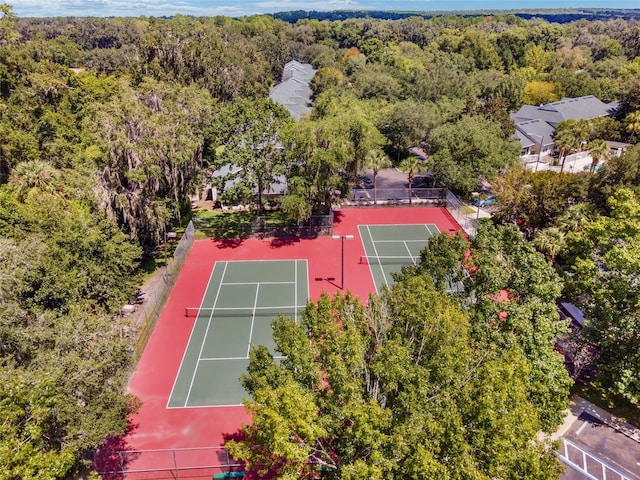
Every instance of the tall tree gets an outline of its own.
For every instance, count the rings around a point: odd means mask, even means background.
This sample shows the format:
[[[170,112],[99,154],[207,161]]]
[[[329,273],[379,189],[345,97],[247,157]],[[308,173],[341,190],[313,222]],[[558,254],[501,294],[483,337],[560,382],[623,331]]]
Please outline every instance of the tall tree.
[[[171,222],[179,220],[180,206],[199,179],[198,174],[204,147],[205,129],[210,118],[212,100],[207,92],[192,86],[184,88],[147,80],[134,89],[121,80],[117,94],[105,105],[97,106],[89,128],[93,128],[92,139],[99,150],[97,162],[101,171],[97,191],[100,203],[110,218],[117,219],[138,242],[149,252],[160,242],[167,227]]]
[[[407,174],[408,186],[408,196],[409,204],[413,203],[412,202],[412,193],[413,183],[414,179],[417,174],[426,170],[426,165],[422,160],[415,156],[411,155],[403,160],[398,167],[400,171],[401,171]]]
[[[390,143],[391,153],[398,161],[407,154],[411,147],[421,147],[427,137],[429,132],[434,125],[437,117],[423,102],[419,102],[412,99],[394,103],[381,113],[377,121],[380,132],[384,134]]]
[[[222,115],[225,119],[228,135],[224,142],[226,147],[218,162],[218,166],[233,165],[241,169],[239,176],[245,183],[248,190],[254,192],[258,205],[258,214],[262,214],[263,204],[263,196],[270,186],[285,174],[284,155],[280,139],[280,131],[287,122],[291,121],[290,116],[283,106],[274,103],[270,100],[252,101],[243,101],[236,101],[228,111],[224,111]]]
[[[640,135],[640,109],[630,113],[626,116],[624,121],[625,129],[630,135],[631,141],[635,141]]]
[[[567,175],[549,170],[534,172],[529,171],[521,167],[516,167],[507,171],[505,175],[495,179],[493,186],[494,191],[501,201],[495,205],[494,218],[506,224],[517,222],[528,238],[532,239],[538,230],[548,227],[572,205],[585,200],[587,196],[588,180],[587,174],[581,172],[574,175]]]
[[[567,120],[562,122],[557,126],[554,139],[557,147],[561,152],[562,160],[561,169],[561,174],[564,170],[566,159],[568,155],[581,150],[582,146],[589,140],[591,129],[589,123],[585,120]]]
[[[248,473],[287,479],[311,478],[374,479],[428,476],[432,478],[489,478],[502,472],[517,471],[520,476],[547,479],[557,478],[559,465],[545,443],[535,439],[541,425],[536,408],[528,396],[530,365],[517,349],[471,348],[469,317],[454,300],[437,291],[427,276],[415,275],[403,279],[381,298],[371,297],[366,308],[351,296],[330,298],[326,294],[303,310],[300,324],[284,317],[274,322],[274,339],[287,360],[277,364],[263,346],[252,351],[249,369],[242,381],[252,398],[244,402],[253,416],[253,424],[242,427],[243,438],[226,443],[234,458],[245,460]]]
[[[344,169],[351,179],[355,181],[358,172],[363,168],[366,157],[371,149],[380,149],[387,141],[375,125],[373,106],[346,94],[326,94],[318,98],[314,105],[313,118],[325,121],[331,121],[341,126],[341,134],[344,138],[342,148],[346,149],[347,160]]]
[[[637,346],[637,339],[640,332],[640,296],[635,285],[640,275],[640,202],[636,193],[626,188],[620,188],[607,201],[608,215],[601,215],[586,223],[581,231],[574,235],[566,253],[568,277],[567,294],[577,302],[586,314],[586,336],[598,346],[599,354],[597,361],[600,379],[606,387],[635,403],[640,403],[640,357]]]
[[[47,196],[57,192],[61,185],[59,181],[60,172],[48,163],[40,160],[20,162],[13,170],[9,182],[15,187],[18,198],[23,200],[28,196],[35,195],[43,195]]]
[[[349,157],[350,148],[344,130],[330,119],[315,120],[303,119],[302,121],[291,124],[281,132],[289,166],[287,177],[291,184],[291,179],[295,179],[296,189],[288,191],[287,195],[296,195],[307,203],[309,214],[325,214],[332,204],[341,182],[339,172],[345,170]]]
[[[597,139],[589,143],[587,147],[592,158],[592,162],[590,166],[590,172],[593,173],[600,162],[606,158],[610,150],[608,144],[603,139]]]
[[[466,195],[475,189],[480,178],[492,179],[498,171],[517,162],[519,149],[510,137],[505,137],[499,125],[489,120],[475,116],[465,116],[457,122],[444,125],[433,130],[430,136],[431,154],[428,165],[433,171],[433,175],[442,185],[455,191]]]
[[[374,200],[374,204],[377,205],[377,178],[380,170],[391,167],[392,164],[389,158],[380,150],[370,150],[365,160],[365,167],[371,169],[373,173]]]

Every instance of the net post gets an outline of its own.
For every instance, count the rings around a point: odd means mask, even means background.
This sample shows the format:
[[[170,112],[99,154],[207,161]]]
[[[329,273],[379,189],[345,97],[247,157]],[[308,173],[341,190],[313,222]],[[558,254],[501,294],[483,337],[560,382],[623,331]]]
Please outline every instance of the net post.
[[[188,307],[185,307],[185,317],[188,317],[188,311],[189,311]]]

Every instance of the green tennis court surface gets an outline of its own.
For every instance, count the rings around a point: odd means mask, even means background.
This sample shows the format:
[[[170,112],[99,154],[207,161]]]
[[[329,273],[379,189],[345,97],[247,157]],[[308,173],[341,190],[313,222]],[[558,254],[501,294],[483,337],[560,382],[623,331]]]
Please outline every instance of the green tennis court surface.
[[[401,225],[359,225],[358,227],[366,256],[360,258],[360,263],[369,266],[378,294],[384,285],[390,286],[394,283],[392,273],[400,271],[403,265],[415,265],[419,260],[420,252],[427,244],[429,238],[439,232],[438,226],[431,224],[413,224]]]
[[[185,313],[197,317],[166,408],[176,408],[242,405],[242,399],[247,396],[238,379],[248,366],[248,357],[251,345],[265,345],[277,359],[272,337],[271,322],[279,313],[297,317],[299,310],[305,306],[308,298],[308,272],[306,260],[279,260],[275,261],[248,261],[216,262],[200,308],[186,308]]]

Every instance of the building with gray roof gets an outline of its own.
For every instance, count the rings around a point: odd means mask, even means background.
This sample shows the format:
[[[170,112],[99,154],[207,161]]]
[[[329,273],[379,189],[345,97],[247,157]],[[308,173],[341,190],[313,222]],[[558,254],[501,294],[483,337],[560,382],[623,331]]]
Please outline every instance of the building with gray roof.
[[[563,121],[570,120],[577,120],[582,119],[586,120],[594,118],[608,116],[614,113],[617,107],[617,103],[607,104],[592,95],[585,96],[574,98],[564,98],[559,101],[546,104],[538,107],[525,105],[514,115],[516,122],[538,119],[543,120],[554,127]]]
[[[304,115],[311,112],[311,99],[312,93],[309,84],[316,71],[310,64],[304,64],[294,60],[287,63],[284,67],[282,77],[282,81],[271,90],[269,96],[271,100],[284,106],[297,121]]]
[[[516,125],[515,137],[520,143],[526,154],[535,149],[542,154],[546,154],[554,149],[554,142],[553,138],[555,130],[550,124],[542,120],[537,119],[518,123]]]
[[[518,140],[522,147],[522,155],[529,155],[534,149],[538,151],[542,143],[541,155],[554,151],[555,146],[553,141],[556,126],[566,120],[587,120],[612,115],[618,109],[618,102],[605,103],[592,95],[574,98],[564,98],[558,101],[538,106],[524,105],[516,112],[510,115],[516,127],[514,138]]]

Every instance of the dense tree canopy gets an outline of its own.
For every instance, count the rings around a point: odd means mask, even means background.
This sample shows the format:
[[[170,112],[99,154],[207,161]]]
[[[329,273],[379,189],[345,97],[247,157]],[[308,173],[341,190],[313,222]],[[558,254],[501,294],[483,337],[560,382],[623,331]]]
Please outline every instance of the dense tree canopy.
[[[548,445],[535,439],[541,424],[539,413],[529,399],[527,380],[531,368],[524,355],[514,348],[503,350],[473,348],[468,315],[451,299],[440,294],[426,276],[415,276],[398,283],[392,293],[370,299],[367,308],[351,297],[321,298],[306,308],[300,325],[285,317],[274,323],[276,343],[288,359],[278,365],[263,347],[252,352],[251,364],[243,382],[252,396],[246,406],[254,415],[253,425],[243,428],[244,440],[226,443],[233,455],[246,461],[249,472],[281,478],[315,478],[321,470],[325,478],[342,478],[471,477],[488,479],[500,475],[505,478],[556,478],[560,468]]]
[[[552,431],[562,419],[561,409],[566,405],[569,381],[560,356],[553,350],[554,336],[565,328],[554,309],[554,301],[561,288],[557,278],[542,256],[524,244],[514,229],[483,231],[475,245],[473,282],[469,282],[466,297],[477,299],[464,310],[459,298],[444,294],[427,271],[446,250],[459,269],[467,247],[461,237],[440,237],[423,252],[418,269],[405,269],[392,290],[370,298],[366,307],[350,296],[322,297],[304,310],[300,324],[283,317],[274,323],[275,344],[287,359],[277,364],[263,346],[252,351],[250,366],[242,381],[252,397],[245,404],[254,417],[253,425],[243,427],[243,439],[226,443],[234,457],[245,460],[250,474],[283,478],[316,478],[320,470],[328,478],[435,478],[557,478],[559,467],[547,443],[536,438],[539,430]],[[509,299],[498,303],[497,292],[509,288]]]
[[[289,185],[279,206],[297,224],[329,208],[348,194],[360,169],[387,157],[398,165],[412,146],[425,149],[437,183],[467,195],[482,180],[494,179],[500,196],[496,222],[519,222],[548,258],[575,272],[566,294],[574,291],[588,312],[599,298],[608,298],[592,331],[602,335],[601,366],[612,387],[637,401],[637,359],[629,347],[615,351],[612,332],[631,340],[638,313],[624,310],[633,299],[620,293],[635,281],[632,245],[640,162],[637,147],[589,175],[536,174],[505,169],[518,158],[508,114],[526,101],[590,94],[622,103],[617,117],[566,130],[566,152],[578,141],[617,140],[638,143],[640,44],[637,20],[579,20],[561,24],[502,15],[414,17],[390,21],[365,18],[332,21],[304,18],[292,24],[270,16],[197,18],[17,18],[6,3],[0,6],[0,403],[5,421],[0,429],[0,462],[7,467],[7,478],[63,478],[86,473],[93,452],[105,435],[122,433],[136,401],[122,394],[132,359],[132,328],[115,313],[134,294],[142,257],[153,255],[167,230],[189,215],[189,196],[210,181],[206,177],[223,162],[243,167],[242,193],[250,200],[281,172]],[[286,349],[285,339],[299,340],[302,369],[272,365],[264,352],[256,352],[247,383],[258,419],[289,409],[304,445],[293,441],[288,430],[246,433],[259,444],[271,443],[289,462],[273,466],[294,477],[309,457],[335,475],[391,478],[400,470],[437,476],[508,477],[507,471],[534,478],[552,478],[556,467],[543,444],[531,442],[537,429],[551,430],[564,397],[566,380],[548,346],[558,330],[550,302],[557,294],[554,275],[545,259],[520,242],[513,229],[488,229],[470,247],[461,240],[436,239],[421,261],[438,277],[407,274],[395,291],[362,306],[353,298],[322,299],[309,307],[302,330],[281,319],[277,334]],[[315,105],[312,114],[297,123],[265,98],[288,60],[310,61],[320,71],[312,83]],[[578,235],[562,212],[586,197],[598,210],[584,217],[591,224]],[[450,299],[438,294],[453,280],[466,284],[466,293]],[[473,286],[459,267],[469,249],[472,254],[468,270]],[[271,392],[285,388],[300,408]],[[516,414],[525,419],[517,432],[507,429]],[[334,352],[320,339],[324,333],[338,342]],[[301,345],[306,334],[315,334],[316,343]],[[498,292],[509,292],[504,304],[494,301]],[[488,403],[508,413],[502,421]],[[424,329],[439,333],[436,345]],[[435,311],[425,307],[426,298],[439,308]],[[438,263],[436,247],[448,263]],[[418,319],[415,308],[430,314]],[[369,336],[372,320],[378,337]],[[487,403],[469,401],[484,396]]]
[[[430,143],[432,154],[429,164],[436,179],[444,186],[457,192],[467,194],[474,190],[480,179],[492,179],[498,171],[516,162],[518,154],[518,148],[512,139],[506,140],[498,124],[480,117],[464,116],[457,122],[444,125],[431,132]]]
[[[566,270],[570,272],[568,290],[587,314],[588,321],[585,332],[588,338],[599,346],[599,355],[596,361],[605,384],[634,403],[640,403],[640,358],[638,353],[637,340],[640,330],[640,313],[637,282],[640,277],[640,202],[637,195],[630,189],[620,188],[608,200],[609,215],[599,215],[582,223],[578,229],[569,230],[562,254],[567,261]]]

